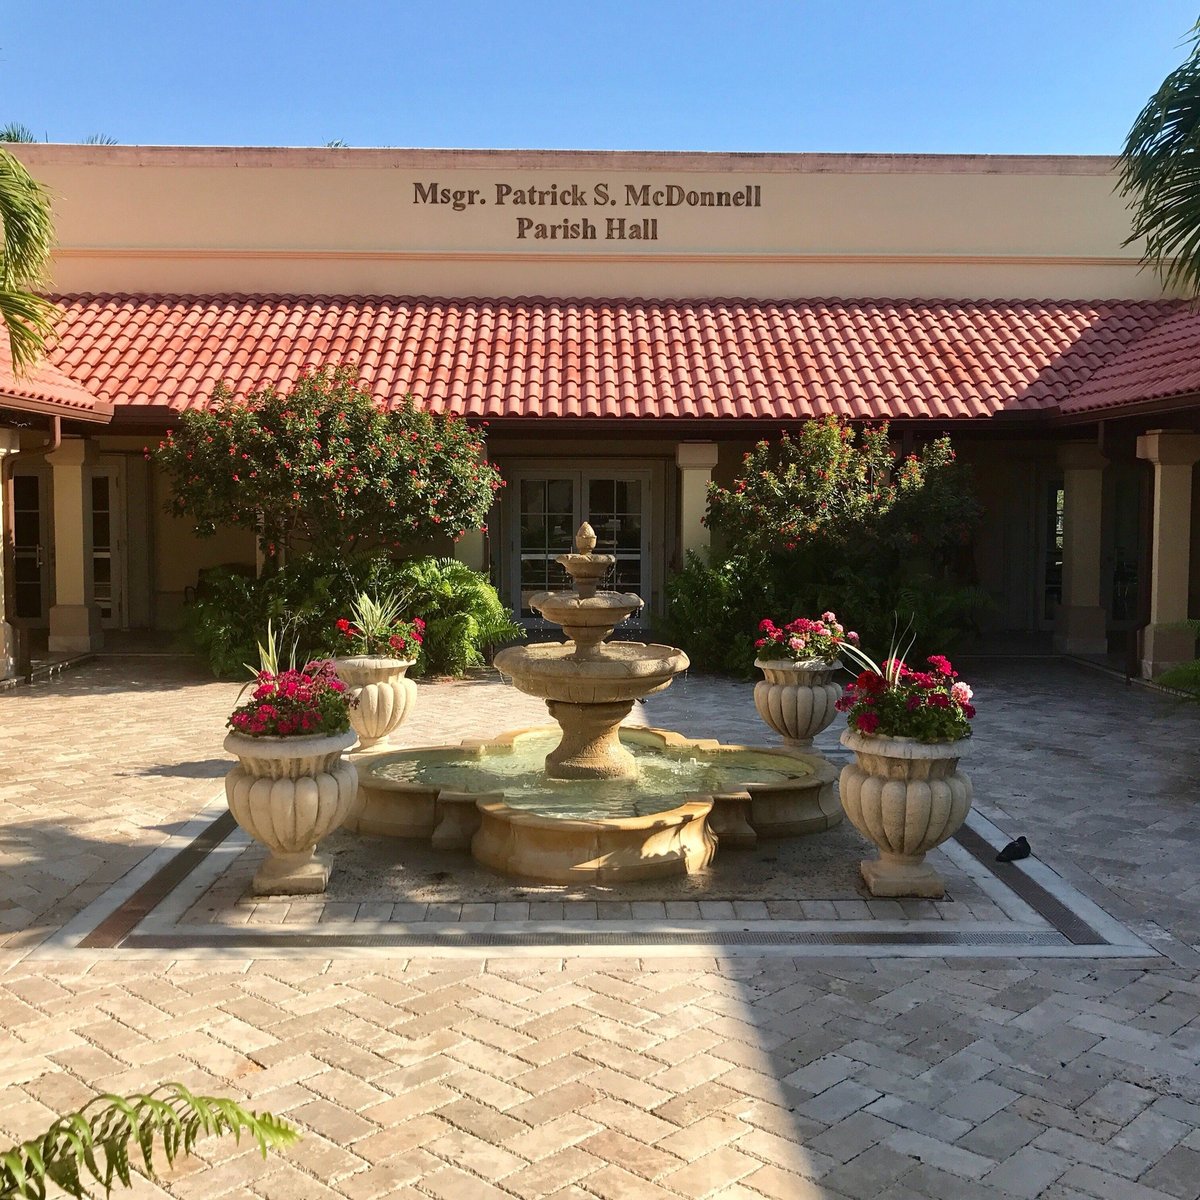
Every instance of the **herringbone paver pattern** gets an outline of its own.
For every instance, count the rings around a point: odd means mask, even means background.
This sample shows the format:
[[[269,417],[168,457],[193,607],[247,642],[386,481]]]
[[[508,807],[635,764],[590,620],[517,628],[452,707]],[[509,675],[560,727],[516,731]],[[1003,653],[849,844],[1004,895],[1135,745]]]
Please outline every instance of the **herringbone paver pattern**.
[[[18,1138],[96,1089],[126,1092],[172,1077],[289,1115],[307,1131],[298,1149],[263,1164],[251,1151],[214,1143],[164,1185],[170,1195],[522,1197],[930,1197],[1196,1197],[1200,1106],[1200,988],[1187,970],[1056,964],[1020,967],[761,960],[533,961],[458,963],[413,960],[371,968],[345,961],[177,962],[164,971],[117,964],[26,963],[0,980],[5,1029],[0,1132]]]
[[[141,1183],[133,1196],[475,1200],[684,1200],[699,1197],[726,1200],[964,1200],[1001,1196],[1067,1200],[1196,1200],[1200,1195],[1200,971],[1173,963],[966,960],[517,958],[474,961],[295,956],[251,960],[232,954],[186,959],[92,955],[29,959],[11,942],[0,978],[0,1136],[26,1136],[98,1090],[133,1090],[173,1078],[289,1115],[306,1133],[298,1148],[263,1162],[250,1147],[213,1142],[161,1184]],[[158,835],[210,798],[223,767],[215,735],[234,690],[164,664],[156,672],[102,663],[49,689],[0,696],[0,862],[9,930],[52,928],[140,857]],[[1164,760],[1149,783],[1144,759],[1154,719],[1195,750],[1194,715],[1096,677],[1090,702],[1063,668],[1058,728],[1104,714],[1113,746],[1096,737],[1094,762],[1075,762],[1059,788],[1049,756],[1025,763],[1020,797],[989,795],[998,805],[1031,806],[1037,777],[1047,818],[1030,836],[1060,836],[1081,859],[1105,863],[1105,882],[1180,933],[1200,926],[1183,873],[1197,850],[1187,790],[1195,759]],[[461,735],[463,691],[442,701],[431,688],[426,711],[445,741]],[[700,681],[689,683],[691,726],[730,711],[724,684],[714,686],[705,708]],[[1090,785],[1087,820],[1068,820],[1054,796]],[[1129,862],[1158,864],[1142,893],[1113,839],[1129,841]],[[1016,694],[999,714],[1015,728],[1028,719]],[[1049,704],[1054,676],[1033,673],[1029,686]],[[467,693],[474,720],[486,706],[483,689]],[[520,724],[506,691],[507,723]]]

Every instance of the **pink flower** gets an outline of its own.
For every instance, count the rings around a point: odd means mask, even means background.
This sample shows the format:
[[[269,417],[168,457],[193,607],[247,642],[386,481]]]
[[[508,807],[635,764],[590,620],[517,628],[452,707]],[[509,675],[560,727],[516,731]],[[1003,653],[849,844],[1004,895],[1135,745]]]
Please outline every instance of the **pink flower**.
[[[973,690],[966,682],[958,681],[951,688],[951,695],[954,700],[961,705],[967,704],[973,697]]]

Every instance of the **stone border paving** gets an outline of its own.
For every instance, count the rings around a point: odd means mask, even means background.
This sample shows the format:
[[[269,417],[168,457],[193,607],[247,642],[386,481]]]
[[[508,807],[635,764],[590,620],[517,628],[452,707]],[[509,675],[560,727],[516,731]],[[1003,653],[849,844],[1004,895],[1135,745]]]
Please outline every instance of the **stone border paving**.
[[[450,904],[377,903],[335,904],[312,898],[242,905],[223,923],[189,921],[196,900],[241,858],[249,842],[216,801],[177,836],[34,953],[51,957],[73,950],[127,954],[169,950],[183,955],[239,950],[270,954],[295,950],[381,952],[403,949],[441,956],[542,955],[558,948],[584,955],[692,954],[706,948],[728,954],[838,956],[1155,957],[1158,951],[1036,859],[999,868],[990,860],[1008,836],[979,811],[973,812],[961,838],[942,847],[947,859],[989,898],[983,905],[936,905],[932,902],[858,901],[725,902],[721,901],[545,901]]]

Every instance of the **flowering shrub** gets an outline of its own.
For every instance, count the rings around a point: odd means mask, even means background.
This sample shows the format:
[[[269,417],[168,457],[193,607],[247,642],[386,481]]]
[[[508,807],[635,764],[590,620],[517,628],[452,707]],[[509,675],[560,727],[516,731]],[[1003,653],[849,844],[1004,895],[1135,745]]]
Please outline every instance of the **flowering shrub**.
[[[926,659],[927,670],[914,670],[894,656],[878,667],[863,655],[860,660],[868,665],[845,690],[836,707],[846,713],[850,728],[861,734],[889,737],[910,737],[922,742],[956,741],[971,736],[969,721],[975,717],[972,687],[959,679],[948,658],[933,654]]]
[[[337,634],[333,650],[338,656],[364,655],[416,660],[421,652],[427,623],[420,617],[408,619],[402,616],[403,602],[393,594],[381,599],[361,591],[351,604],[351,618],[341,617],[335,623]]]
[[[852,631],[847,633],[832,611],[825,611],[819,619],[797,618],[780,628],[769,618],[763,619],[757,627],[761,636],[753,643],[760,658],[787,658],[796,662],[817,661],[829,664],[834,663],[844,642],[858,643],[859,635]]]
[[[224,525],[254,529],[267,560],[278,560],[290,548],[337,556],[361,543],[397,545],[460,537],[467,529],[482,528],[502,479],[485,457],[483,436],[459,417],[426,413],[410,396],[383,412],[352,369],[341,365],[302,375],[286,394],[269,386],[241,399],[219,384],[208,408],[186,412],[156,450],[146,452],[169,476],[172,492],[167,511],[193,520],[196,533],[205,537]]]
[[[331,661],[312,661],[300,669],[293,668],[280,671],[265,669],[258,671],[249,702],[235,709],[227,723],[235,732],[251,737],[320,736],[348,731],[350,702],[345,685],[337,678]]]
[[[689,557],[683,568],[667,579],[666,639],[684,648],[696,668],[747,674],[759,619],[763,613],[853,611],[855,626],[866,641],[885,641],[896,619],[910,623],[924,654],[953,646],[971,633],[990,598],[973,583],[976,567],[971,540],[979,511],[968,473],[946,437],[914,443],[914,453],[898,456],[887,425],[862,428],[832,416],[807,422],[796,431],[752,447],[732,483],[709,485],[707,523],[714,534],[710,559]]]

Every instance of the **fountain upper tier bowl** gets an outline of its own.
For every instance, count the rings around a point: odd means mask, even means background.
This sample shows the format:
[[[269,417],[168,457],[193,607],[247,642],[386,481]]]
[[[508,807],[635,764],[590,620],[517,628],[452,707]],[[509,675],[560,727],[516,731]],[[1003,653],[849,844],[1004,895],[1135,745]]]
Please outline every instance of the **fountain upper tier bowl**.
[[[642,607],[643,599],[632,593],[604,592],[589,594],[579,591],[539,592],[530,599],[530,606],[540,612],[548,620],[561,627],[574,644],[573,652],[576,662],[593,658],[599,653],[598,647],[612,633],[615,626]]]

